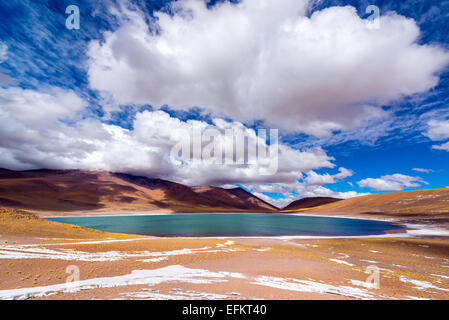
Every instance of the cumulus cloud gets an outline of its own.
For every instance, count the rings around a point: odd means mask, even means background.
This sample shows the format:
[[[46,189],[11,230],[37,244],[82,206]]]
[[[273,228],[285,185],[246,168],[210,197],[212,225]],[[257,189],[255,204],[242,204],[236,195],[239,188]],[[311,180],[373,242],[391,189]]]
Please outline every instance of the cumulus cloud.
[[[449,120],[443,120],[445,121],[437,120],[430,120],[428,123],[428,127],[427,132],[423,134],[428,137],[433,141],[440,141],[444,140],[449,139]]]
[[[339,173],[335,174],[334,177],[341,180],[351,176],[354,174],[354,171],[353,171],[349,169],[343,168],[345,167],[340,167],[339,169]]]
[[[347,199],[360,196],[368,195],[371,193],[360,193],[355,191],[337,192],[323,186],[323,185],[336,183],[339,180],[341,180],[353,175],[354,171],[341,167],[340,168],[338,173],[333,175],[327,174],[318,174],[313,171],[309,171],[298,180],[292,183],[272,184],[257,184],[245,185],[246,188],[262,199],[269,202],[278,207],[282,208],[292,202],[301,198],[314,197],[331,197],[343,199]],[[274,199],[266,194],[272,194],[272,193],[280,195]]]
[[[285,207],[292,202],[299,199],[294,195],[293,194],[289,194],[283,197],[275,199],[262,193],[255,191],[251,192],[256,196],[265,201],[273,205],[278,208],[283,208]]]
[[[241,159],[242,164],[234,163],[227,164],[223,162],[217,163],[217,158],[215,154],[204,152],[205,147],[208,143],[205,138],[205,132],[214,132],[218,133],[213,142],[221,146],[220,150],[226,150],[233,149],[236,138],[243,137],[267,147],[266,141],[259,136],[253,129],[246,128],[242,123],[225,121],[218,118],[214,119],[212,124],[196,120],[189,120],[185,122],[173,117],[162,111],[151,112],[147,111],[137,115],[134,125],[133,137],[142,144],[162,147],[166,148],[166,153],[170,154],[173,146],[181,144],[193,147],[190,157],[180,157],[173,165],[177,172],[172,176],[178,181],[189,184],[207,184],[220,185],[240,183],[290,183],[295,181],[301,176],[302,172],[317,168],[333,168],[332,159],[322,149],[318,148],[301,151],[293,149],[287,145],[278,144],[277,172],[267,175],[260,173],[260,166],[252,166],[251,163],[258,163],[256,156],[244,150],[245,159]],[[193,138],[195,132],[204,132],[202,137]],[[237,161],[237,154],[235,149],[232,158]],[[234,134],[228,136],[224,133],[228,130]],[[202,139],[201,143],[195,143],[193,139]],[[195,147],[201,148],[200,152],[195,152]]]
[[[300,193],[305,197],[331,197],[343,199],[347,199],[360,196],[369,195],[369,193],[361,193],[353,191],[341,192],[336,192],[330,189],[326,188],[322,186],[317,186],[313,188],[307,187]]]
[[[199,157],[182,154],[180,159],[174,160],[171,153],[174,146],[185,141],[191,146],[192,142],[190,134],[196,130],[203,132],[207,129],[218,132],[218,141],[225,149],[234,146],[234,137],[221,134],[227,130],[246,137],[247,141],[256,141],[264,148],[268,148],[267,141],[253,130],[238,122],[230,122],[219,118],[213,119],[212,123],[195,120],[182,121],[162,111],[144,111],[136,114],[132,129],[127,129],[82,116],[86,103],[72,91],[53,88],[46,92],[14,88],[0,89],[0,167],[19,169],[41,168],[94,169],[145,175],[152,177],[159,177],[188,184],[222,185],[226,184],[247,183],[265,184],[274,183],[294,183],[304,172],[321,168],[334,168],[333,158],[328,156],[324,150],[317,148],[299,151],[282,144],[278,145],[277,161],[278,171],[269,175],[261,174],[258,166],[250,165],[257,162],[252,154],[247,153],[247,159],[240,164],[233,161],[224,164],[216,163],[213,154],[199,153]],[[208,144],[201,140],[194,148],[203,148]],[[231,149],[232,159],[237,159],[237,150]]]
[[[331,184],[335,183],[335,181],[333,177],[327,173],[323,175],[318,174],[312,171],[308,173],[306,179],[305,178],[305,183],[309,185],[318,185]]]
[[[347,199],[360,196],[368,195],[371,193],[361,193],[353,191],[343,192],[337,192],[320,185],[313,185],[297,182],[296,183],[282,186],[279,185],[272,189],[277,191],[264,191],[266,187],[262,185],[256,186],[246,186],[253,194],[266,201],[269,202],[279,208],[283,208],[292,202],[301,198],[320,197],[330,197],[342,199]],[[264,192],[273,192],[282,194],[282,196],[276,198],[276,199],[263,193]]]
[[[353,175],[354,171],[341,167],[340,166],[338,174],[331,175],[327,173],[320,175],[313,171],[309,171],[306,178],[304,179],[304,183],[308,185],[318,185],[333,184],[337,182],[337,180],[342,180]]]
[[[438,83],[438,74],[449,62],[449,54],[437,46],[417,44],[421,32],[413,20],[391,13],[381,16],[379,29],[368,28],[365,20],[361,19],[353,7],[331,7],[306,16],[307,0],[292,1],[288,0],[271,1],[243,0],[237,4],[226,2],[207,8],[206,1],[182,0],[172,3],[169,12],[157,12],[148,26],[143,13],[134,8],[123,6],[114,12],[122,24],[115,32],[104,32],[104,40],[91,42],[89,48],[88,76],[90,85],[116,104],[150,104],[157,107],[167,104],[176,108],[202,107],[218,116],[224,115],[240,121],[265,120],[268,125],[321,137],[328,135],[335,130],[344,130],[357,127],[369,120],[389,116],[378,105],[412,94],[427,91]]]
[[[322,184],[332,183],[352,175],[352,170],[340,167],[335,175],[317,174],[312,170],[335,167],[333,158],[320,148],[297,150],[283,144],[278,145],[277,171],[270,175],[261,175],[258,166],[248,165],[255,156],[247,152],[243,163],[216,163],[214,155],[202,152],[195,154],[195,148],[203,149],[208,142],[201,141],[199,145],[192,143],[191,134],[198,130],[202,133],[212,130],[219,133],[217,142],[225,149],[235,141],[223,134],[227,130],[246,137],[246,149],[251,141],[255,141],[268,150],[267,137],[260,137],[255,130],[246,127],[239,122],[214,118],[211,123],[197,120],[182,121],[161,110],[137,112],[131,130],[83,116],[87,104],[72,91],[56,88],[40,91],[12,87],[0,89],[0,166],[12,169],[32,169],[39,168],[64,169],[103,170],[163,178],[191,185],[212,185],[232,187],[240,183],[265,200],[281,207],[301,197],[326,196],[345,198],[361,195],[355,192],[338,193],[323,187]],[[173,159],[172,152],[174,146],[186,142],[192,146],[192,153],[188,156],[181,154],[181,158]],[[263,193],[279,193],[284,195],[279,199],[275,200]],[[236,149],[232,149],[233,160],[237,159]]]
[[[426,132],[424,133],[423,134],[433,141],[441,141],[449,139],[449,120],[430,120],[428,123],[428,127]],[[440,145],[433,145],[432,148],[438,150],[449,151],[449,141]]]
[[[401,174],[394,174],[392,175],[386,175],[376,179],[372,178],[367,178],[362,180],[358,182],[358,185],[363,188],[370,188],[379,191],[400,191],[406,188],[419,187],[423,184],[429,184],[419,177],[408,176]]]

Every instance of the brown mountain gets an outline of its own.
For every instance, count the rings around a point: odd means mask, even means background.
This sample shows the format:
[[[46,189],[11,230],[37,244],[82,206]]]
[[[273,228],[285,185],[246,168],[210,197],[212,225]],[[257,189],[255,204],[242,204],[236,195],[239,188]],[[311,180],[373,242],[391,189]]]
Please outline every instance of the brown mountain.
[[[278,210],[273,206],[269,204],[240,188],[226,189],[215,187],[192,187],[160,179],[154,179],[126,174],[97,171],[63,170],[46,170],[14,171],[0,168],[0,206],[11,208],[53,212],[98,211],[154,211],[158,210],[180,212],[218,212],[241,211],[264,212]]]
[[[399,216],[421,215],[426,216],[438,216],[443,217],[449,215],[449,188],[443,189],[436,189],[413,191],[399,192],[379,194],[357,197],[302,210],[304,212],[316,214],[333,214],[342,215],[365,214],[381,214]]]
[[[333,198],[329,197],[311,197],[309,198],[305,198],[294,201],[284,208],[283,207],[283,211],[286,211],[302,209],[315,207],[323,205],[330,203],[341,201],[342,199]]]

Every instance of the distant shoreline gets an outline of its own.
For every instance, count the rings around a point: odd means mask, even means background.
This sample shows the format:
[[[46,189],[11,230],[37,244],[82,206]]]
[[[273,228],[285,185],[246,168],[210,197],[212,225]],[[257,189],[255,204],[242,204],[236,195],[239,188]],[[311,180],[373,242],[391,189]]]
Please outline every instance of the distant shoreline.
[[[194,212],[196,213],[190,212],[145,212],[135,211],[137,212],[121,213],[110,213],[112,212],[104,213],[94,213],[80,214],[46,215],[42,215],[37,212],[32,212],[42,218],[60,218],[93,217],[116,217],[121,216],[119,217],[128,216],[151,216],[174,215],[189,215],[212,214],[218,214],[216,215],[223,214],[283,214],[285,213],[263,212]]]
[[[70,219],[98,218],[130,217],[128,218],[139,217],[176,216],[203,216],[236,215],[256,215],[263,216],[267,214],[274,216],[291,216],[309,218],[337,219],[346,220],[357,220],[365,222],[378,222],[389,223],[400,228],[398,229],[386,229],[383,233],[368,235],[313,235],[312,231],[310,235],[250,235],[219,235],[197,236],[188,236],[184,235],[174,236],[170,235],[166,236],[162,236],[162,238],[190,238],[194,239],[199,238],[208,238],[212,239],[221,238],[231,238],[236,239],[241,238],[296,239],[322,239],[343,238],[378,237],[390,237],[394,235],[399,235],[406,236],[408,229],[406,225],[400,223],[369,219],[343,217],[297,214],[284,214],[262,213],[257,213],[251,212],[247,213],[241,212],[231,212],[227,213],[219,212],[211,213],[182,213],[160,214],[151,214],[123,215],[81,216],[45,217],[48,219],[69,219],[68,221],[50,220],[53,221],[72,224],[72,223],[77,224],[76,222],[70,221]],[[134,234],[127,232],[123,232],[127,234]],[[143,235],[152,235],[150,234],[140,234]],[[84,225],[84,227],[91,227]]]

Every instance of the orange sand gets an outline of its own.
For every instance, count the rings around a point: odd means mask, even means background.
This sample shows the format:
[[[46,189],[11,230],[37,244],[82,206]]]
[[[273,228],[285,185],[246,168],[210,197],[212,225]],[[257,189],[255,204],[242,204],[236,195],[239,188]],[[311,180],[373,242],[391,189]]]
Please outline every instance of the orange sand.
[[[47,286],[64,283],[68,275],[65,271],[68,265],[76,265],[80,271],[80,280],[126,275],[135,270],[154,270],[176,265],[195,270],[200,269],[215,272],[231,272],[241,275],[225,274],[218,283],[191,283],[183,281],[167,281],[154,285],[122,285],[111,288],[95,288],[72,292],[54,292],[38,299],[129,299],[171,297],[203,298],[220,297],[224,299],[361,299],[360,295],[352,295],[355,289],[361,290],[372,299],[449,299],[449,240],[390,238],[379,238],[292,240],[259,238],[217,239],[193,239],[145,237],[107,233],[48,221],[22,212],[1,210],[0,215],[0,250],[23,253],[31,248],[50,250],[61,253],[76,252],[82,255],[116,252],[125,258],[113,261],[88,261],[42,258],[2,259],[0,253],[0,297],[3,290]],[[369,275],[366,270],[370,266],[376,266],[379,272],[380,288],[365,288],[364,284]],[[290,284],[281,288],[255,283],[263,277],[269,277],[272,286],[274,277],[283,284]],[[150,253],[169,253],[163,259],[146,262],[142,260],[154,258]],[[322,284],[330,285],[343,291],[317,290]],[[305,290],[297,283],[307,283],[316,290]],[[192,249],[194,253],[183,253],[182,249]],[[112,241],[99,243],[99,240]]]

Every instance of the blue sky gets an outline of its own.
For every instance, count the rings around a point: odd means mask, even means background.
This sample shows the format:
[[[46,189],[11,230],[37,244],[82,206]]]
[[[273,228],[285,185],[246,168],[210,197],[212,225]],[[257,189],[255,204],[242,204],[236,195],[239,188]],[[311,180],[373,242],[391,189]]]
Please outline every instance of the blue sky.
[[[394,13],[402,18],[392,18],[404,24],[405,19],[412,19],[419,29],[419,37],[411,44],[404,44],[404,61],[416,46],[438,48],[442,63],[432,66],[433,52],[420,52],[423,69],[418,62],[403,66],[414,80],[399,79],[387,87],[391,94],[385,95],[362,87],[345,92],[346,97],[332,105],[333,100],[341,98],[337,89],[331,95],[332,87],[318,83],[314,95],[329,95],[328,99],[310,98],[301,86],[301,70],[321,81],[323,72],[292,60],[292,80],[276,73],[290,65],[279,61],[279,67],[261,68],[269,75],[278,76],[279,89],[299,99],[301,106],[293,113],[296,104],[275,106],[280,97],[266,94],[259,110],[248,106],[258,99],[239,99],[234,86],[203,99],[208,94],[182,93],[185,83],[174,83],[172,88],[180,94],[170,92],[171,79],[179,79],[176,68],[168,66],[163,70],[164,56],[149,57],[152,40],[160,39],[177,46],[180,52],[190,42],[176,42],[176,38],[162,38],[171,26],[189,27],[189,20],[161,22],[155,18],[161,11],[176,17],[177,11],[168,7],[169,1],[95,1],[55,0],[51,1],[4,1],[0,3],[0,42],[5,53],[0,65],[1,70],[0,118],[12,128],[1,132],[0,166],[15,169],[50,167],[115,170],[161,177],[190,184],[205,183],[228,186],[236,183],[259,195],[278,199],[281,206],[295,197],[317,195],[348,196],[370,193],[449,187],[449,145],[443,146],[449,139],[449,67],[445,61],[449,43],[449,1],[309,1],[299,16],[307,20],[321,11],[336,19],[345,12],[332,9],[351,5],[362,20],[370,16],[364,11],[369,4],[379,6],[381,17]],[[113,162],[120,156],[101,153],[97,148],[105,145],[98,136],[118,134],[116,128],[123,128],[130,137],[107,147],[118,152],[135,141],[144,123],[155,128],[164,118],[176,127],[178,119],[183,123],[194,120],[216,126],[215,118],[241,123],[249,130],[270,127],[279,128],[281,143],[289,150],[303,151],[321,149],[329,159],[313,151],[317,165],[299,164],[288,173],[295,172],[298,185],[293,185],[291,177],[283,179],[267,179],[238,171],[229,174],[230,178],[212,179],[217,169],[192,167],[177,171],[165,164],[160,150],[147,159],[138,161],[139,168],[134,171],[135,165]],[[207,86],[210,81],[243,81],[240,89],[245,89],[246,79],[232,79],[237,72],[226,72],[246,59],[240,54],[233,55],[234,48],[215,48],[221,42],[208,42],[208,35],[225,36],[224,43],[235,43],[226,38],[226,33],[241,32],[231,22],[227,28],[198,29],[205,34],[191,42],[205,47],[185,49],[195,77],[185,79],[186,83],[197,81],[204,93],[214,89]],[[275,64],[277,51],[303,47],[276,40],[273,29],[283,18],[281,9],[278,17],[271,17],[262,9],[236,10],[251,21],[257,13],[267,21],[267,29],[258,23],[253,30],[266,31],[271,42],[253,44],[258,48],[266,48],[269,43],[274,46],[269,51]],[[221,4],[215,1],[208,4],[209,9],[193,11],[192,22],[214,24],[214,19],[208,20],[209,13],[215,10],[219,21],[226,13],[216,10]],[[30,111],[20,104],[38,99],[65,108],[64,103],[76,105],[71,113],[36,107]],[[80,30],[68,30],[65,25],[67,5],[77,5],[80,9]],[[389,63],[398,48],[388,51],[387,45],[365,64]],[[133,38],[125,34],[135,32],[140,45],[147,41],[149,52],[144,53],[125,51]],[[341,80],[360,77],[359,83],[364,83],[364,64],[360,64],[360,73],[355,65],[347,74],[337,68]],[[381,22],[381,29],[376,39],[386,38],[395,25]],[[21,135],[27,130],[40,133],[48,145]],[[145,147],[151,150],[166,143],[146,136]],[[122,86],[142,87],[142,91],[122,90],[118,70],[126,70]],[[322,184],[306,181],[311,171],[326,178]],[[17,115],[21,112],[36,112],[33,125]],[[360,47],[357,38],[348,40],[349,51]],[[217,71],[213,63],[206,68],[195,59],[217,61]],[[301,163],[301,154],[292,152],[292,158],[284,160]],[[231,111],[223,101],[227,99],[240,105]],[[396,76],[393,72],[378,77],[380,83]],[[330,179],[344,167],[352,173]],[[315,25],[328,32],[323,18]],[[263,88],[265,83],[252,79],[252,85]],[[394,28],[394,32],[414,32],[408,24],[403,31]],[[432,76],[438,78],[434,84],[420,87],[420,83],[432,82]],[[367,70],[367,77],[378,76],[373,68]],[[130,158],[142,156],[133,154],[133,147],[127,151]],[[260,52],[250,47],[245,49],[257,56]],[[299,83],[298,95],[290,82]],[[290,6],[287,0],[282,0],[278,6]],[[113,61],[105,58],[112,49]],[[101,124],[110,125],[104,131],[100,131]],[[141,18],[144,24],[143,28],[135,22]],[[374,80],[365,86],[372,88],[376,85]],[[312,27],[303,32],[315,34]],[[374,42],[372,51],[380,50]],[[355,111],[367,107],[368,112]],[[212,178],[197,179],[195,175]],[[135,61],[128,61],[130,57],[137,57]],[[108,70],[105,63],[113,63]],[[232,172],[228,167],[222,172]],[[329,160],[333,166],[324,164]],[[110,163],[98,165],[101,161]]]

